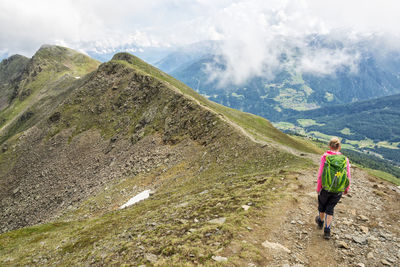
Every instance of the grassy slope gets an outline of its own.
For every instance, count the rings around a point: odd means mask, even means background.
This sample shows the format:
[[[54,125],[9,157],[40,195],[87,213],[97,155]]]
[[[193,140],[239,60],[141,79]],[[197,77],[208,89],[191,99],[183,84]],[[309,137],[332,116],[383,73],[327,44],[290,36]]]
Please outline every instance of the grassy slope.
[[[290,170],[304,163],[286,154],[280,154],[271,159],[250,152],[246,158],[243,154],[238,160],[231,155],[222,163],[213,162],[206,171],[199,175],[197,171],[200,166],[200,160],[185,162],[163,173],[161,169],[145,177],[131,177],[117,185],[108,189],[105,197],[94,197],[88,200],[88,205],[83,205],[81,209],[90,209],[93,204],[118,194],[122,188],[128,188],[133,185],[144,187],[148,179],[156,178],[165,182],[152,198],[124,210],[112,211],[102,216],[78,220],[85,211],[77,210],[77,217],[72,216],[72,221],[55,223],[26,228],[4,234],[0,238],[0,262],[9,263],[30,264],[48,259],[50,264],[75,265],[82,262],[89,262],[95,264],[106,264],[125,262],[146,263],[144,253],[152,253],[159,256],[159,264],[178,263],[209,263],[216,250],[224,247],[239,235],[247,231],[245,227],[251,224],[252,218],[268,212],[268,206],[283,196],[287,184],[295,181],[286,178]],[[208,224],[208,220],[224,216],[227,221],[222,225]],[[247,257],[257,257],[257,248],[249,248]],[[240,206],[252,202],[251,211],[245,213]],[[212,161],[216,155],[211,155],[203,159]],[[226,139],[226,147],[231,140]],[[117,202],[113,205],[119,205],[124,202]],[[30,246],[24,246],[27,242]]]
[[[395,177],[395,176],[386,172],[379,170],[370,169],[366,168],[367,172],[372,175],[376,177],[390,182],[398,186],[400,186],[400,179]]]
[[[70,211],[57,222],[25,228],[0,235],[0,261],[4,264],[48,264],[75,265],[83,262],[97,264],[107,264],[126,261],[140,263],[146,263],[145,253],[158,254],[159,264],[178,262],[183,264],[212,263],[211,257],[241,234],[245,234],[253,218],[264,216],[274,201],[285,196],[285,189],[288,183],[297,183],[291,174],[297,169],[312,166],[309,161],[253,143],[239,135],[221,137],[218,146],[206,149],[199,147],[199,154],[189,155],[184,161],[170,169],[163,167],[149,174],[127,178],[112,185],[108,185],[102,193],[88,200],[77,210]],[[246,129],[255,132],[257,136],[283,143],[287,142],[298,149],[302,149],[302,144],[274,129],[266,120],[217,105],[199,96],[189,88],[135,58],[137,64],[128,66],[139,72],[144,72],[169,83],[175,89],[196,99],[202,104],[226,116]],[[133,193],[132,188],[147,188],[156,181],[160,184],[154,196],[130,208],[123,210],[114,210],[127,199],[115,197],[125,188]],[[93,203],[107,202],[110,212],[95,214],[91,213]],[[237,256],[243,258],[258,258],[258,249],[249,244],[246,254]],[[212,224],[207,221],[219,217],[225,217],[227,222],[222,225]],[[252,207],[249,212],[244,212],[241,206],[250,203]]]
[[[222,114],[235,123],[242,127],[249,132],[258,136],[283,144],[302,151],[311,152],[319,152],[312,143],[309,143],[305,141],[296,140],[276,129],[270,122],[263,118],[252,114],[243,112],[233,109],[224,106],[211,101],[200,95],[188,86],[154,67],[148,64],[136,57],[130,56],[129,57],[130,66],[138,70],[142,71],[168,83],[186,95],[190,96],[198,101],[203,105],[210,108],[216,112]],[[126,59],[124,54],[118,54],[113,58],[117,60],[121,58]]]
[[[47,104],[59,103],[62,99],[62,92],[61,88],[67,88],[75,82],[76,78],[83,76],[97,68],[99,62],[68,48],[53,46],[41,48],[30,61],[32,71],[40,66],[41,70],[37,75],[32,76],[32,73],[21,82],[20,86],[21,90],[30,89],[30,95],[23,99],[16,98],[9,106],[0,112],[0,116],[2,123],[0,131],[1,135],[0,140],[0,144],[9,138],[33,125],[48,111],[49,105],[44,105],[40,106],[46,99],[53,98]],[[28,123],[24,120],[18,119],[21,115],[28,111],[36,114],[36,120],[32,120]],[[5,130],[6,126],[10,129]]]
[[[78,209],[69,211],[56,222],[21,229],[0,235],[0,262],[5,265],[55,265],[66,266],[86,264],[99,265],[118,264],[122,262],[133,264],[148,264],[146,253],[157,255],[157,265],[176,265],[187,266],[200,264],[211,265],[216,264],[210,257],[218,254],[234,240],[241,240],[253,224],[269,216],[270,208],[280,199],[289,197],[287,191],[288,185],[299,183],[296,179],[297,170],[311,167],[310,162],[286,153],[275,151],[266,151],[258,144],[245,142],[240,136],[220,138],[220,146],[207,151],[203,148],[199,148],[201,153],[189,156],[179,164],[169,169],[162,166],[151,173],[130,177],[106,186],[103,191],[84,202]],[[197,95],[190,89],[155,69],[139,61],[134,65],[128,65],[140,72],[146,72],[169,83],[186,94],[190,95],[203,104],[223,114],[247,130],[251,131],[259,138],[271,139],[283,143],[289,140],[293,147],[301,148],[296,137],[290,138],[276,130],[266,121],[258,117],[219,106]],[[156,193],[147,200],[123,210],[115,209],[128,199],[120,193],[126,190],[133,195],[154,185],[158,185]],[[250,243],[243,243],[243,251],[229,258],[229,263],[242,262],[262,262],[260,247]],[[210,223],[210,219],[225,217],[227,221],[221,225]],[[247,212],[241,208],[245,203],[252,206]]]

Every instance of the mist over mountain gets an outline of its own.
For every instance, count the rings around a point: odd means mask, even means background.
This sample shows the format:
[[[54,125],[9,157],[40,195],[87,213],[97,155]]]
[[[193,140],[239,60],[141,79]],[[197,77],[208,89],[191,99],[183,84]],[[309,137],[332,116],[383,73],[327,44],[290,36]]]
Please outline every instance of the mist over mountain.
[[[220,47],[208,52],[204,52],[200,54],[191,53],[189,49],[174,52],[156,63],[157,66],[193,87],[201,93],[220,103],[226,103],[229,107],[231,102],[236,102],[232,93],[243,96],[241,100],[243,107],[233,103],[231,107],[240,108],[247,107],[247,111],[260,113],[247,98],[259,98],[259,101],[272,101],[269,105],[276,109],[304,110],[332,104],[348,103],[398,93],[400,82],[398,67],[400,63],[400,51],[391,50],[383,44],[376,44],[375,40],[365,40],[351,45],[335,41],[331,43],[326,37],[314,36],[309,38],[308,50],[320,51],[324,49],[328,56],[336,55],[336,51],[342,51],[346,50],[348,54],[353,56],[350,63],[343,64],[339,63],[334,70],[323,70],[323,65],[319,65],[315,62],[310,62],[307,68],[304,62],[312,60],[308,56],[309,51],[304,51],[294,48],[291,57],[283,52],[280,56],[278,68],[272,70],[272,76],[253,74],[241,82],[227,81],[219,73],[229,72],[230,67]],[[297,92],[291,97],[283,92],[291,89]],[[236,65],[245,65],[248,63],[237,60]],[[269,115],[276,116],[276,112],[272,111]],[[335,62],[325,62],[324,64],[335,64]]]
[[[392,111],[397,110],[397,95],[388,103],[389,98],[379,98],[400,93],[400,52],[392,48],[378,38],[366,38],[356,41],[338,41],[327,36],[315,36],[309,36],[307,48],[293,48],[289,55],[282,53],[279,59],[279,65],[269,74],[253,75],[242,81],[228,80],[232,62],[226,60],[220,44],[216,44],[216,48],[208,53],[204,52],[198,56],[189,49],[173,52],[158,62],[157,66],[190,86],[209,99],[226,106],[259,115],[272,121],[282,130],[304,134],[326,141],[331,136],[340,136],[348,148],[375,154],[396,164],[400,162],[398,151],[400,147],[398,141],[399,124],[394,122]],[[352,57],[349,62],[342,63],[343,53]],[[327,58],[314,60],[313,56],[326,57],[321,51],[327,52]],[[238,58],[237,65],[247,65],[247,62],[241,62]],[[340,58],[332,62],[331,56]],[[351,134],[346,132],[351,128]],[[371,100],[371,102],[357,102]],[[312,53],[319,50],[317,54]]]
[[[102,64],[68,48],[45,45],[32,58],[12,57],[2,62],[1,77],[10,76],[15,83],[6,82],[0,92],[6,94],[10,86],[15,92],[0,112],[3,122],[0,129],[0,214],[0,261],[5,264],[58,264],[76,265],[83,261],[101,264],[104,260],[92,258],[85,260],[87,253],[105,253],[104,249],[94,248],[100,245],[111,249],[106,255],[113,257],[112,247],[122,245],[113,241],[114,232],[108,230],[115,219],[121,232],[134,231],[132,227],[138,227],[134,238],[140,243],[145,230],[156,243],[132,248],[119,262],[145,263],[153,260],[156,250],[172,250],[163,258],[156,258],[168,263],[186,261],[186,249],[200,248],[202,252],[192,261],[212,262],[210,252],[214,249],[207,242],[229,242],[236,227],[225,230],[212,237],[202,240],[210,228],[224,223],[229,213],[236,218],[236,211],[247,197],[233,205],[231,194],[253,193],[257,194],[281,182],[280,178],[269,182],[259,174],[271,171],[278,174],[281,167],[288,168],[306,160],[285,151],[286,145],[307,154],[319,151],[316,146],[290,137],[277,130],[265,119],[221,106],[202,97],[185,85],[127,52],[113,55],[112,60]],[[151,197],[147,202],[154,206],[139,211],[134,208],[118,209],[124,202],[144,189],[152,190]],[[59,245],[47,247],[45,251],[38,246],[48,234],[54,233]],[[196,227],[201,234],[195,240],[186,240],[187,227],[193,223],[199,223]],[[23,250],[28,238],[34,253]],[[259,142],[246,131],[261,133]],[[160,231],[146,227],[149,221],[157,227],[161,225]],[[90,242],[83,241],[87,227],[92,228],[88,231]],[[176,243],[165,245],[171,240],[181,243],[183,247],[177,248]],[[249,198],[247,203],[256,204],[256,199]],[[256,185],[253,190],[248,188],[250,184]],[[148,252],[143,252],[144,246],[148,247]],[[37,259],[45,255],[46,260]],[[91,220],[98,220],[101,226]],[[29,94],[22,93],[29,89]]]
[[[284,134],[275,128],[266,119],[223,106],[209,100],[174,78],[128,53],[118,53],[109,61],[101,64],[85,55],[64,47],[44,45],[30,58],[14,56],[2,61],[0,69],[2,99],[7,100],[0,111],[3,120],[0,131],[0,262],[4,265],[50,265],[73,266],[83,264],[102,265],[126,263],[172,265],[183,262],[188,266],[218,264],[222,261],[242,265],[252,261],[262,266],[266,264],[279,265],[282,260],[293,263],[299,262],[288,253],[289,247],[306,265],[322,255],[303,251],[318,249],[319,233],[311,230],[315,207],[314,182],[321,149],[309,140]],[[396,256],[392,249],[396,242],[392,237],[398,229],[382,213],[390,217],[398,214],[398,188],[376,177],[399,183],[396,178],[387,174],[353,166],[352,198],[343,198],[344,220],[356,220],[358,215],[350,212],[357,205],[371,218],[379,218],[380,224],[369,225],[374,239],[386,233],[385,242],[380,242],[374,253],[387,253],[391,259]],[[324,258],[346,265],[364,259],[364,247],[357,246],[360,237],[345,223],[337,230],[354,235],[354,256],[350,257],[335,245]],[[147,192],[148,198],[125,208],[129,201]],[[237,246],[244,241],[252,248],[243,247],[238,258]],[[316,242],[300,242],[304,233]],[[277,251],[269,249],[272,245],[281,248],[279,258],[275,258]],[[293,206],[305,214],[292,213]],[[282,216],[290,217],[282,223]],[[293,220],[302,222],[294,226]]]
[[[74,0],[2,0],[0,6],[0,266],[289,266],[400,266],[400,222],[400,71],[400,2],[395,0],[348,1],[292,0],[205,0],[197,1],[175,0],[138,1]],[[330,230],[330,240],[325,240],[327,232],[316,226],[318,192],[316,186],[321,157],[333,135],[341,138],[342,152],[349,160],[351,176],[350,190],[341,195]]]

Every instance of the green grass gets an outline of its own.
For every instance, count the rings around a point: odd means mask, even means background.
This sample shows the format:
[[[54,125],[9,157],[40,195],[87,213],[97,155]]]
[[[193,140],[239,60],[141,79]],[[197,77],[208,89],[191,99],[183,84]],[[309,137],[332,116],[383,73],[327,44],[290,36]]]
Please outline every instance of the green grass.
[[[378,148],[379,147],[383,147],[391,149],[398,149],[400,148],[399,145],[400,143],[398,142],[390,143],[386,141],[381,141],[377,143]]]
[[[334,99],[334,95],[331,93],[325,92],[325,99],[329,102],[333,101]]]
[[[293,123],[289,122],[276,122],[278,123],[273,123],[274,126],[284,130],[291,130],[295,129],[296,126]]]
[[[309,119],[298,119],[297,122],[301,125],[299,126],[306,127],[312,126],[316,125],[319,126],[323,126],[324,124],[317,123],[315,120]]]
[[[325,141],[329,141],[333,136],[334,138],[334,136],[321,133],[322,132],[314,131],[310,131],[309,134],[316,138],[321,139]]]
[[[363,139],[365,140],[353,140],[347,139],[346,142],[354,146],[356,145],[359,148],[374,148],[375,144],[374,141],[368,138]]]
[[[261,117],[248,113],[243,112],[223,106],[214,102],[210,101],[197,93],[192,89],[181,82],[139,59],[129,54],[123,53],[115,56],[113,60],[116,60],[121,63],[129,66],[138,70],[142,73],[150,74],[152,76],[168,83],[181,92],[195,99],[203,105],[225,116],[230,120],[242,127],[250,133],[255,135],[255,137],[260,136],[266,137],[270,139],[270,141],[274,141],[296,149],[307,152],[315,152],[317,151],[311,143],[297,141],[275,128],[269,121]]]
[[[400,178],[397,178],[391,174],[388,173],[383,171],[370,169],[366,168],[365,168],[369,174],[370,174],[374,176],[392,183],[398,186],[400,186]]]
[[[55,265],[59,266],[94,265],[117,265],[123,262],[138,265],[147,263],[144,253],[157,254],[159,266],[168,266],[178,263],[189,265],[210,265],[215,264],[211,257],[228,246],[234,240],[238,240],[249,231],[245,227],[254,223],[250,218],[268,217],[270,210],[276,202],[288,197],[287,186],[297,182],[293,174],[313,166],[311,160],[294,156],[270,146],[266,146],[253,142],[218,119],[218,114],[237,124],[257,139],[276,142],[302,151],[320,153],[320,148],[301,138],[286,136],[261,117],[228,108],[209,101],[176,80],[130,55],[127,60],[114,60],[99,67],[103,72],[75,91],[64,105],[59,108],[61,120],[50,125],[52,134],[66,128],[75,127],[75,134],[92,129],[101,131],[105,139],[116,134],[131,135],[139,117],[147,110],[175,99],[176,95],[171,93],[169,89],[188,95],[212,111],[211,125],[213,138],[205,146],[192,139],[189,144],[194,149],[181,157],[179,162],[173,166],[162,166],[147,173],[122,179],[106,185],[108,189],[94,195],[75,208],[69,210],[54,223],[24,228],[0,235],[0,265]],[[144,99],[148,102],[140,106],[123,108],[127,104],[134,104],[128,97],[137,97],[124,92],[128,83],[137,73],[156,78],[147,82],[156,89],[160,78],[168,87],[160,90],[158,96]],[[196,122],[185,127],[193,131],[203,132],[208,125],[196,125],[207,120],[203,117],[211,113],[185,98],[183,105],[193,110],[187,116],[195,116]],[[156,189],[156,193],[146,200],[124,210],[116,209],[140,190],[149,188]],[[146,134],[162,134],[161,127],[164,123],[160,109],[153,120],[146,125]],[[244,250],[240,260],[253,259],[260,253],[260,248],[249,245]],[[119,79],[102,81],[103,74],[112,71],[127,74]],[[220,217],[227,218],[223,225],[212,224],[208,221]],[[189,132],[176,133],[178,140],[189,140]],[[250,211],[245,212],[240,206],[251,203]],[[112,88],[116,81],[120,82],[116,89]],[[103,105],[107,105],[99,112],[95,110]],[[234,263],[238,259],[233,256],[229,259]],[[112,110],[114,104],[119,107]]]
[[[355,133],[352,133],[350,129],[346,127],[347,128],[344,128],[339,132],[345,135],[352,135]]]
[[[227,137],[217,150],[204,155],[201,151],[192,159],[188,159],[165,172],[160,168],[149,174],[123,180],[102,193],[90,199],[77,210],[61,218],[70,220],[21,229],[0,235],[0,263],[13,265],[42,264],[46,258],[46,264],[53,265],[67,266],[85,263],[108,265],[115,263],[128,262],[138,264],[147,264],[142,252],[157,254],[159,265],[168,265],[185,262],[190,265],[203,264],[208,265],[213,263],[211,257],[247,231],[245,227],[251,223],[250,217],[267,216],[269,208],[276,201],[285,197],[286,186],[292,183],[296,183],[295,178],[289,175],[295,170],[312,167],[312,163],[286,153],[266,151],[255,144],[248,146],[247,142],[237,140],[238,147],[234,150],[219,150],[233,145]],[[92,203],[104,201],[106,197],[118,194],[123,187],[143,186],[146,180],[161,182],[163,186],[158,188],[155,194],[148,199],[123,210],[110,209],[102,214],[90,214]],[[243,257],[253,258],[260,248],[250,247],[248,253],[244,253]],[[109,206],[119,206],[131,196],[126,195],[126,199],[114,198]],[[217,217],[226,217],[226,223],[219,225],[207,222]],[[240,205],[252,202],[250,211],[245,212]],[[208,164],[205,172],[197,173],[202,162]],[[218,163],[214,160],[217,154],[223,161]],[[89,218],[85,219],[84,214],[89,214]],[[188,204],[179,207],[183,202]],[[235,157],[236,150],[240,154]]]
[[[303,111],[317,108],[320,107],[313,103],[307,103],[306,98],[309,92],[308,90],[304,91],[294,90],[296,89],[290,88],[286,88],[279,91],[279,95],[274,98],[275,101],[279,102],[281,107],[288,109],[291,109],[299,111]]]
[[[56,97],[64,92],[64,89],[69,87],[75,80],[75,76],[83,76],[97,68],[99,62],[79,53],[67,48],[59,47],[54,47],[39,50],[31,60],[32,65],[43,69],[35,76],[30,76],[24,77],[24,80],[20,82],[20,90],[29,89],[31,94],[21,101],[18,97],[6,108],[0,112],[0,117],[3,121],[2,130],[2,135],[0,138],[0,144],[14,135],[28,128],[38,121],[37,119],[33,121],[31,119],[28,123],[17,119],[25,112],[29,111],[33,112],[36,118],[43,116],[49,107],[39,105],[40,100],[46,97],[54,96]],[[9,122],[7,126],[4,125]]]

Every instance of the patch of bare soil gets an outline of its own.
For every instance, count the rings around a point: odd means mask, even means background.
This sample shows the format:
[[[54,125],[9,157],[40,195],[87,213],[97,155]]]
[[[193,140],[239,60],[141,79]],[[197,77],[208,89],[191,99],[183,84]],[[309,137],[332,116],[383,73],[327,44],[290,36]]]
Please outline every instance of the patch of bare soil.
[[[248,235],[244,236],[242,242],[251,243],[259,248],[260,254],[258,258],[253,260],[243,259],[238,266],[345,266],[400,266],[400,191],[398,187],[369,175],[359,167],[352,167],[352,181],[350,193],[342,197],[335,209],[335,214],[332,226],[332,238],[326,241],[323,237],[323,230],[319,230],[314,220],[318,213],[317,208],[316,178],[317,169],[294,174],[290,174],[289,181],[293,181],[287,188],[287,195],[265,212],[265,217],[259,220],[255,219],[254,225]]]

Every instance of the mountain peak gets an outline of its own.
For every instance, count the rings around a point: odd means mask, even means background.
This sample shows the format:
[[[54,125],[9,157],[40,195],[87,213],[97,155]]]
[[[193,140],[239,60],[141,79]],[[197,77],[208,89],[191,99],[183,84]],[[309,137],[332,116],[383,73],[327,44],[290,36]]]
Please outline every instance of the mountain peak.
[[[26,57],[21,55],[15,54],[17,55],[13,55],[8,58],[4,59],[0,62],[0,79],[1,83],[7,83],[14,79],[22,73],[29,61],[29,58]]]
[[[28,60],[28,58],[22,55],[16,54],[11,56],[7,58],[6,58],[1,61],[2,64],[9,64],[11,62],[18,60]]]
[[[146,65],[148,64],[139,58],[129,53],[125,52],[121,52],[116,54],[112,57],[112,60],[119,60],[124,61],[130,64],[135,65],[141,65],[146,64]]]
[[[43,44],[39,49],[39,50],[42,49],[53,48],[60,47],[60,46],[48,44]]]
[[[116,53],[112,58],[112,60],[123,60],[129,62],[135,59],[139,59],[137,57],[129,53],[125,52],[119,52],[121,53]]]
[[[87,57],[87,56],[83,54],[69,48],[64,47],[55,45],[51,45],[45,44],[40,47],[38,51],[34,54],[33,58],[38,58],[38,57],[42,58],[51,59],[56,59],[56,60],[74,57],[78,56],[78,55]]]
[[[60,46],[54,45],[50,45],[46,44],[41,46],[39,50],[33,55],[31,62],[31,66],[39,66],[43,69],[44,68],[49,68],[54,69],[58,72],[67,71],[73,71],[75,76],[81,76],[85,73],[92,71],[97,68],[100,63],[84,54],[72,49]],[[81,68],[82,67],[85,69],[82,74]]]

